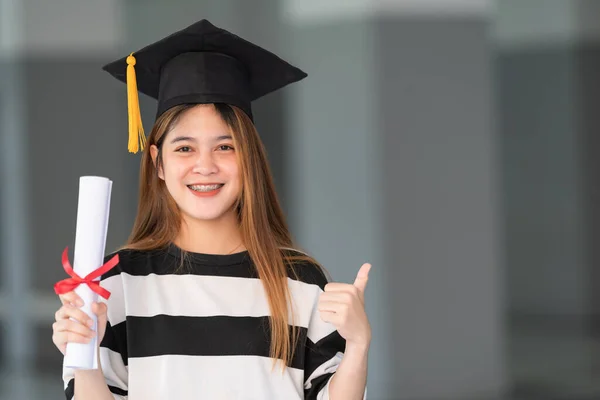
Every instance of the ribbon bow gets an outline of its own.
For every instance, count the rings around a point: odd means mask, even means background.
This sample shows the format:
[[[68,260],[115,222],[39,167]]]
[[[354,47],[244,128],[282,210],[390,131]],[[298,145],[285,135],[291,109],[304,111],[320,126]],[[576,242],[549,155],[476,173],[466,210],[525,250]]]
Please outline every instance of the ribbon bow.
[[[117,254],[107,262],[99,268],[90,273],[83,278],[77,275],[72,268],[68,258],[68,247],[66,247],[62,254],[62,263],[64,270],[72,277],[59,281],[54,285],[54,289],[57,295],[63,294],[72,291],[81,284],[85,283],[89,286],[91,290],[108,300],[110,296],[110,292],[99,285],[99,282],[94,280],[114,267],[119,263],[119,258]]]

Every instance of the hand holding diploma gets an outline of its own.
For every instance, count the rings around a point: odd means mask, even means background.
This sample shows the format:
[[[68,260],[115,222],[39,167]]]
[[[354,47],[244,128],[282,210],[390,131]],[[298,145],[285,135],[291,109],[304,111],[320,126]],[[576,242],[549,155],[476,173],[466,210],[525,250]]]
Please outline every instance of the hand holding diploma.
[[[69,264],[67,248],[63,253],[63,268],[72,277],[56,283],[55,289],[63,305],[55,314],[56,321],[53,325],[53,342],[64,355],[64,367],[79,369],[98,369],[97,348],[103,336],[106,325],[106,304],[97,303],[99,295],[107,299],[111,295],[99,285],[100,276],[118,264],[118,257],[116,256],[103,265],[108,223],[112,182],[106,178],[98,177],[81,177],[80,179],[73,269]]]
[[[92,339],[96,338],[98,344],[101,342],[104,336],[107,318],[107,307],[105,303],[93,303],[91,308],[97,319],[97,334],[92,328],[94,325],[94,320],[78,307],[84,304],[80,297],[73,291],[60,295],[59,297],[63,305],[55,314],[56,321],[53,325],[53,342],[64,356],[66,353],[67,343],[77,343],[86,344],[90,343]]]

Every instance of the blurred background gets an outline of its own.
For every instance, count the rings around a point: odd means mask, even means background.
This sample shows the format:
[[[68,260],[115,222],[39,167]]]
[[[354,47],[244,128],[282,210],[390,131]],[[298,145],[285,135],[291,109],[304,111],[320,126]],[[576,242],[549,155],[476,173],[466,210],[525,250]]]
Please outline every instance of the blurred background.
[[[600,398],[600,271],[593,268],[600,260],[600,119],[596,108],[600,105],[600,0],[583,0],[0,0],[0,399],[62,399],[61,355],[51,342],[53,315],[60,306],[52,284],[66,277],[59,260],[63,248],[74,244],[79,176],[102,175],[114,180],[107,253],[126,241],[136,210],[139,156],[127,153],[126,88],[101,70],[101,66],[203,18],[270,49],[308,73],[308,79],[258,101],[254,106],[256,123],[265,142],[281,198],[296,240],[321,261],[338,281],[352,282],[360,265],[369,260],[373,265],[366,301],[374,335],[370,356],[368,388],[370,400],[588,400]],[[141,95],[142,113],[147,132],[153,121],[156,102]]]

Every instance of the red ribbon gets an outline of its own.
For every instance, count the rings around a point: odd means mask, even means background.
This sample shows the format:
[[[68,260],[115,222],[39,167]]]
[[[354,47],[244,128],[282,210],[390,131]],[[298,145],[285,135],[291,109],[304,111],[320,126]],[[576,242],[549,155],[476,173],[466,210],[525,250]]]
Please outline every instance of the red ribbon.
[[[81,284],[85,283],[89,286],[91,290],[108,300],[110,296],[110,292],[99,285],[99,282],[94,280],[114,267],[119,263],[118,253],[106,263],[83,278],[77,275],[72,268],[68,258],[68,247],[66,247],[62,254],[62,263],[64,270],[72,277],[59,281],[54,285],[54,289],[57,295],[63,294],[72,291]]]

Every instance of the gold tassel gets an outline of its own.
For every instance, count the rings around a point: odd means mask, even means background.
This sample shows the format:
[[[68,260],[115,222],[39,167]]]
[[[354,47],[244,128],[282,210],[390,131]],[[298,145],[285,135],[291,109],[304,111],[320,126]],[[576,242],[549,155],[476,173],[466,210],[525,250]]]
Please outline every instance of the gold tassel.
[[[136,63],[136,60],[132,53],[126,58],[127,66],[127,86],[128,108],[129,130],[129,134],[128,149],[130,153],[137,153],[139,149],[144,150],[146,139],[143,128],[139,104],[136,76],[134,67]]]

